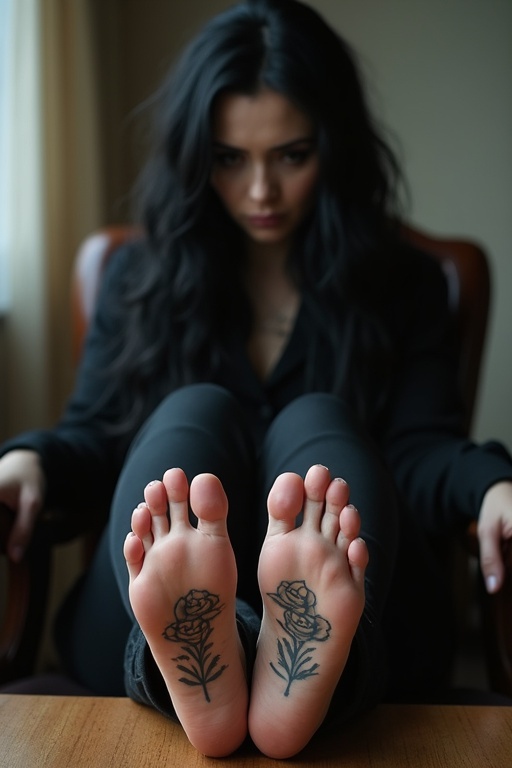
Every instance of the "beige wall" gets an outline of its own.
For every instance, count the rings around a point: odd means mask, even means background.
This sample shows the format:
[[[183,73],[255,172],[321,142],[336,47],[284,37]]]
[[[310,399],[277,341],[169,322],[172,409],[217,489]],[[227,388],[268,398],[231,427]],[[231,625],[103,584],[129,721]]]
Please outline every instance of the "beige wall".
[[[467,235],[486,245],[493,271],[494,295],[490,334],[475,429],[477,438],[497,437],[512,447],[512,230],[512,5],[510,0],[374,0],[315,0],[312,4],[334,23],[359,50],[380,112],[386,123],[400,139],[406,172],[412,189],[412,218],[417,224],[439,233]]]

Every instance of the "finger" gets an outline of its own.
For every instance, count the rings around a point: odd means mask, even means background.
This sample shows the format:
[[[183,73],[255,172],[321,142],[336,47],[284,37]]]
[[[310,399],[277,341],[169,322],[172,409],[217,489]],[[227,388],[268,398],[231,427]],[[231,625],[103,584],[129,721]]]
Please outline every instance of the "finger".
[[[32,535],[35,523],[40,507],[40,501],[31,494],[27,494],[19,500],[21,501],[8,539],[7,549],[8,557],[14,562],[20,562],[22,559],[29,545]]]
[[[501,547],[501,532],[498,526],[497,528],[485,528],[478,531],[480,550],[480,565],[487,591],[491,594],[498,592],[503,583],[504,575],[504,568]]]

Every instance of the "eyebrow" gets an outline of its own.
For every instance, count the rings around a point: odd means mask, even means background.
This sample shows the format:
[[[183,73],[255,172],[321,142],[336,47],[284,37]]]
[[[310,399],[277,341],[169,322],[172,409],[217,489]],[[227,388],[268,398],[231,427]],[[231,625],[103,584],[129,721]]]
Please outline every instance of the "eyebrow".
[[[313,144],[315,139],[311,136],[304,136],[270,148],[270,151],[284,151],[289,150],[300,144]],[[213,141],[213,148],[218,149],[240,152],[245,152],[246,150],[218,141]]]

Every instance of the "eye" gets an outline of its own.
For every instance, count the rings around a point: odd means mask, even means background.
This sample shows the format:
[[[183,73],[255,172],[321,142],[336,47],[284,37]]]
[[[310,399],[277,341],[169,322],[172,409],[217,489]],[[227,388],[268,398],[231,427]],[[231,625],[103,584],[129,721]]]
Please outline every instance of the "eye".
[[[214,163],[219,167],[228,169],[238,167],[242,162],[243,158],[240,152],[229,150],[214,150]]]
[[[304,147],[302,148],[297,148],[289,149],[283,152],[281,158],[284,163],[288,165],[299,166],[303,164],[308,160],[311,155],[313,151],[313,147]]]

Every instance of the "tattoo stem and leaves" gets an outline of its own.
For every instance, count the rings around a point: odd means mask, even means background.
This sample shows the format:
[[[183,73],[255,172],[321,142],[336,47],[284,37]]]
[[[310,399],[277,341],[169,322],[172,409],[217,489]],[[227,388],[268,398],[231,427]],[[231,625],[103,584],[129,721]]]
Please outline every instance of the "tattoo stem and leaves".
[[[225,606],[219,604],[219,596],[212,594],[205,590],[190,590],[187,595],[180,598],[175,605],[174,609],[175,621],[168,625],[163,632],[164,639],[181,644],[181,649],[185,653],[171,659],[177,662],[177,668],[186,675],[178,680],[189,686],[201,686],[207,703],[211,701],[207,686],[221,675],[228,665],[219,666],[220,654],[212,655],[213,642],[209,642],[213,629],[211,622],[222,610]]]
[[[315,663],[308,667],[313,658],[311,654],[317,649],[311,642],[323,642],[328,639],[331,628],[330,622],[315,612],[316,596],[313,591],[308,588],[304,580],[300,581],[282,581],[275,593],[267,593],[272,600],[284,609],[283,620],[277,619],[279,625],[287,635],[277,641],[278,656],[277,667],[273,662],[269,663],[274,672],[288,683],[283,695],[288,696],[292,682],[305,679],[318,674],[319,664]]]

